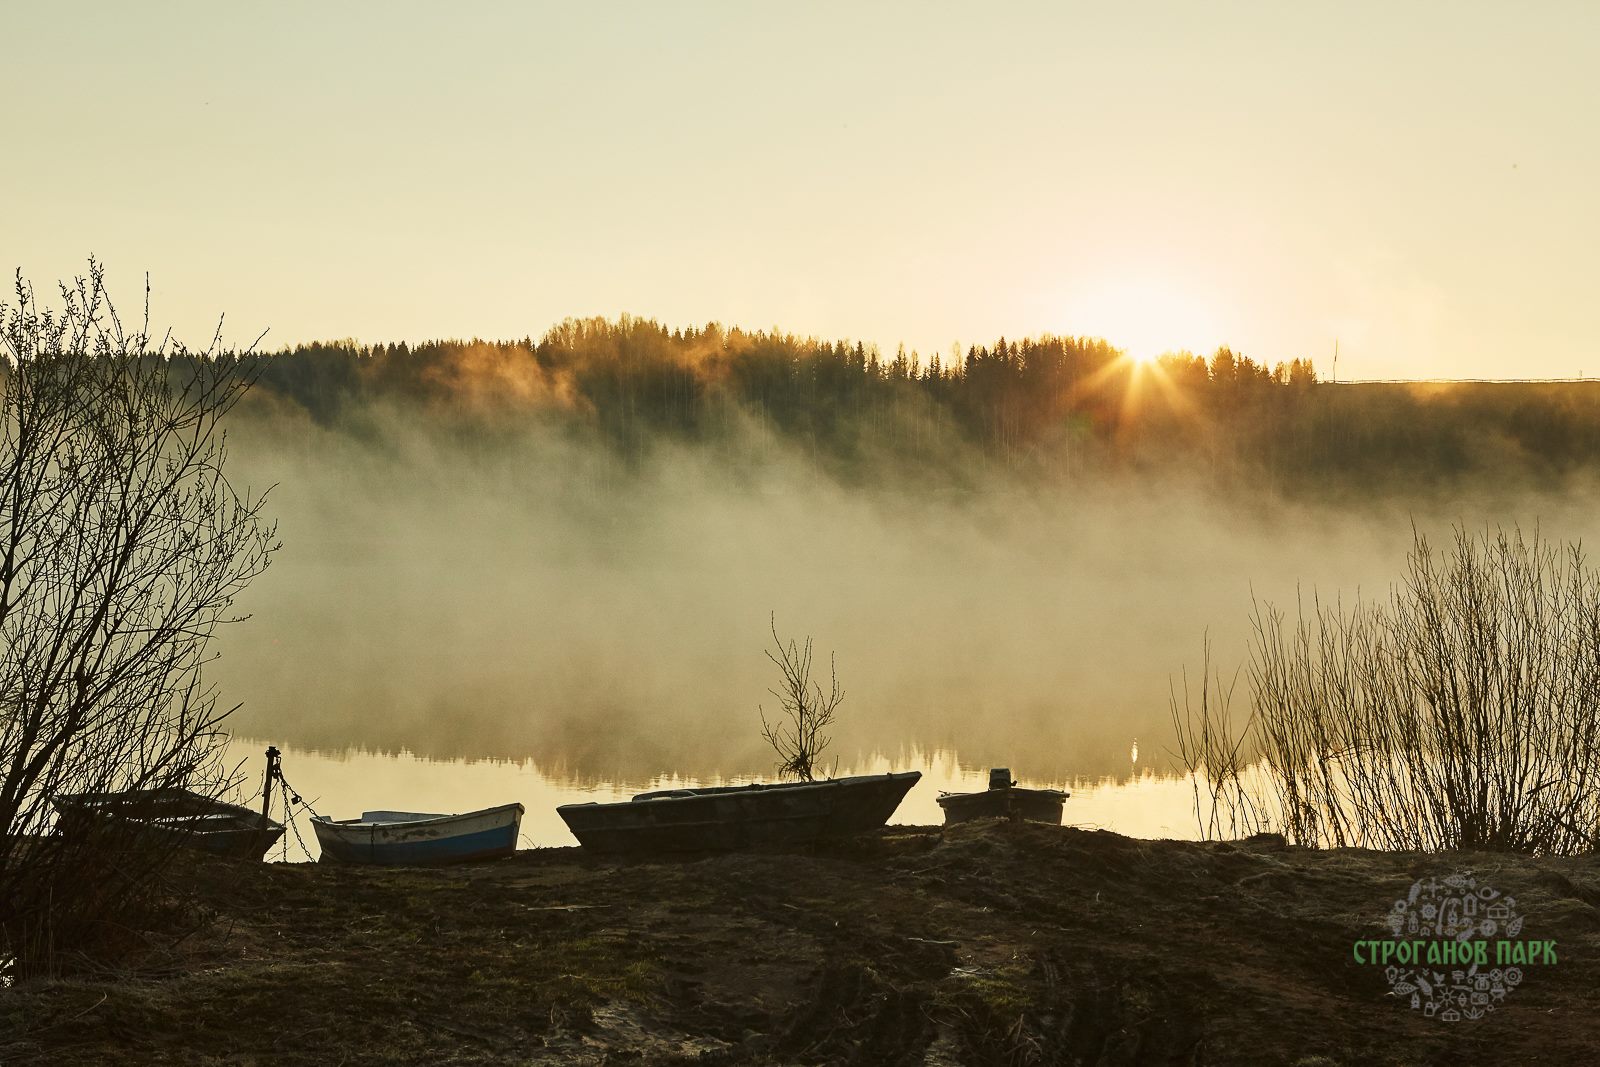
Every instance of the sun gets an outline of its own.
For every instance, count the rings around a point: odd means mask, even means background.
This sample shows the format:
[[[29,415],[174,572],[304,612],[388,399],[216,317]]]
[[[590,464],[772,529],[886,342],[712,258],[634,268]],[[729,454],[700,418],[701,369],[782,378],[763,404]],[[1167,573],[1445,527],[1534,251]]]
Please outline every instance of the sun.
[[[1153,365],[1164,353],[1179,351],[1204,351],[1220,342],[1218,307],[1198,292],[1175,279],[1129,275],[1099,278],[1075,285],[1058,304],[1060,317],[1070,334],[1099,336],[1123,351],[1128,362],[1141,367]]]

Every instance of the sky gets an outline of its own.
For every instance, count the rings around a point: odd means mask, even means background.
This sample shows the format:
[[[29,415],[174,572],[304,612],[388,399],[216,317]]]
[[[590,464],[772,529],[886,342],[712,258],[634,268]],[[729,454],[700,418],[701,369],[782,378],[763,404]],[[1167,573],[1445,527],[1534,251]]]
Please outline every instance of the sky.
[[[0,148],[0,263],[45,287],[98,257],[129,305],[150,273],[154,319],[202,343],[224,312],[228,339],[274,346],[349,336],[366,342],[535,335],[567,316],[638,314],[675,326],[718,322],[933,351],[1041,333],[1100,335],[1136,354],[1227,345],[1266,363],[1302,357],[1340,378],[1599,377],[1600,3],[1000,4],[27,4],[0,0],[4,148]]]

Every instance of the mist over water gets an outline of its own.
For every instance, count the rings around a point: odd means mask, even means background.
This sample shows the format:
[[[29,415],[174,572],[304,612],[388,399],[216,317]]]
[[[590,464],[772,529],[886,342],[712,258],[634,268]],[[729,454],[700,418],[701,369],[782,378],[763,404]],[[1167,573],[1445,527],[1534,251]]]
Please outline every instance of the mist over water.
[[[1427,530],[1455,520],[1543,522],[1546,535],[1579,538],[1588,497],[1507,491],[1489,501],[1389,499],[1357,509],[1210,489],[1177,477],[1130,473],[1048,487],[974,476],[971,491],[898,490],[878,481],[843,484],[753,425],[738,456],[664,442],[633,462],[536,417],[495,436],[460,435],[394,408],[372,407],[358,424],[329,429],[268,397],[237,414],[231,437],[234,477],[257,487],[272,483],[284,550],[242,605],[255,617],[225,634],[217,674],[231,700],[243,702],[234,730],[307,750],[409,752],[425,758],[535,761],[544,773],[577,781],[647,782],[666,773],[701,779],[770,773],[773,759],[759,736],[758,702],[772,710],[769,612],[785,637],[814,636],[822,673],[832,649],[846,694],[833,749],[843,771],[879,756],[948,750],[969,766],[1006,765],[1039,780],[1115,777],[1169,768],[1169,678],[1198,669],[1206,633],[1225,672],[1243,662],[1251,593],[1292,606],[1297,591],[1382,593],[1399,572],[1414,520]]]

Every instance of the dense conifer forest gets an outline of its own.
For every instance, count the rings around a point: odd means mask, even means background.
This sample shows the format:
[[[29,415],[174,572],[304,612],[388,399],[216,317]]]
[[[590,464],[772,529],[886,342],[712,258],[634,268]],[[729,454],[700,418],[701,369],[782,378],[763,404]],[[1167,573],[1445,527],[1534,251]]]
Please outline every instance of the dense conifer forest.
[[[1207,358],[1182,352],[1139,364],[1102,339],[1051,336],[1006,340],[928,359],[899,349],[891,358],[863,343],[721,327],[672,330],[653,321],[626,317],[565,321],[538,339],[364,345],[344,340],[260,354],[262,395],[295,405],[320,426],[356,430],[373,403],[419,411],[462,430],[487,432],[536,418],[600,440],[627,463],[640,463],[664,442],[726,448],[732,458],[746,455],[752,439],[790,446],[842,480],[958,485],[1003,474],[1050,480],[1103,471],[1175,470],[1187,476],[1259,479],[1287,491],[1432,487],[1499,476],[1552,485],[1600,459],[1600,383],[1333,383],[1320,378],[1308,359],[1268,365],[1222,347]]]

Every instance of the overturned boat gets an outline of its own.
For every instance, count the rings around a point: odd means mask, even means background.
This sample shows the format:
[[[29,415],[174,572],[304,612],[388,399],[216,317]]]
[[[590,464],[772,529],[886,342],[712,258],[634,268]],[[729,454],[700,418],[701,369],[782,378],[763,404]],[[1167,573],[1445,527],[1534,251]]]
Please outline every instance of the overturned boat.
[[[990,772],[989,788],[983,792],[942,794],[937,801],[944,812],[946,826],[978,818],[1003,818],[1060,825],[1065,801],[1070,794],[1056,790],[1017,787],[1008,768],[993,768]]]
[[[284,833],[284,825],[248,808],[182,788],[170,787],[112,792],[59,795],[51,799],[58,814],[57,827],[65,836],[91,836],[109,843],[121,840],[149,847],[172,845],[195,849],[230,858],[260,860]]]
[[[321,849],[321,862],[392,866],[435,865],[491,859],[509,855],[515,851],[524,808],[519,802],[460,814],[439,814],[393,811],[367,811],[359,819],[333,820],[319,815],[311,819]]]
[[[633,853],[735,850],[765,845],[805,843],[823,838],[853,835],[884,826],[921,774],[914,771],[805,782],[665,790],[643,793],[626,802],[569,804],[556,809],[583,848],[605,853]]]

